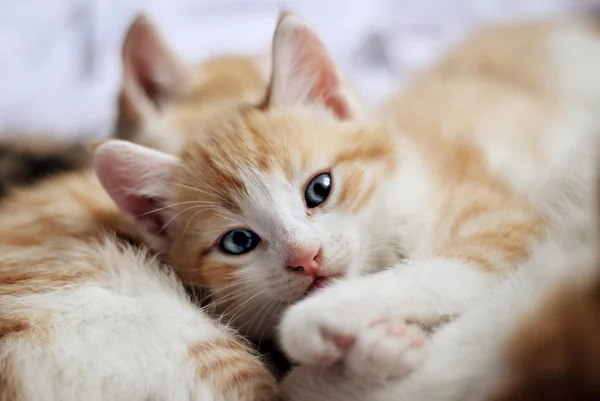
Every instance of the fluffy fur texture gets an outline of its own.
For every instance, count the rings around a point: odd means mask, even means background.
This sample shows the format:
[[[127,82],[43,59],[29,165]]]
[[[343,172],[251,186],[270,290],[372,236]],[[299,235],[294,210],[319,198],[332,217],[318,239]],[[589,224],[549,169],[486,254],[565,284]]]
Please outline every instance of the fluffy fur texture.
[[[180,159],[116,140],[98,147],[96,167],[100,180],[121,210],[141,227],[146,241],[167,254],[183,279],[208,289],[218,309],[252,337],[272,336],[278,320],[282,347],[292,359],[304,365],[342,366],[344,374],[367,381],[404,377],[422,362],[428,351],[427,331],[471,308],[520,265],[533,258],[536,245],[563,249],[574,240],[590,245],[590,194],[600,121],[600,86],[589,84],[600,80],[600,43],[594,22],[581,19],[498,28],[481,32],[416,81],[384,114],[385,125],[365,121],[359,104],[318,37],[305,22],[292,15],[283,15],[274,34],[271,81],[265,102],[225,112],[194,133]],[[330,192],[320,204],[314,205],[313,179],[329,173]],[[231,238],[250,244],[245,251],[232,256]],[[322,286],[330,287],[305,297]]]
[[[273,400],[276,396],[275,380],[258,356],[243,340],[210,318],[191,301],[170,269],[145,250],[142,237],[132,223],[123,217],[91,171],[60,175],[30,188],[16,190],[0,203],[0,355],[0,401],[49,400]],[[237,68],[237,60],[221,60],[229,68],[213,78],[226,80]],[[194,105],[199,115],[212,106],[211,101]],[[204,80],[201,85],[218,85]],[[131,30],[139,29],[140,19]],[[247,70],[242,61],[239,71]],[[143,141],[143,134],[132,139]],[[213,95],[218,97],[218,86]]]

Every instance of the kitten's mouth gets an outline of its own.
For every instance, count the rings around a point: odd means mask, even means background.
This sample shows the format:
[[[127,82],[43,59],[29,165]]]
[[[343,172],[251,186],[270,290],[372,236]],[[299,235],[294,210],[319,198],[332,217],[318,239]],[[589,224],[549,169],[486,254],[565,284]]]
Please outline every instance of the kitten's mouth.
[[[342,277],[341,273],[328,276],[317,276],[306,290],[305,292],[305,296],[312,294],[312,293],[328,286],[334,281]]]

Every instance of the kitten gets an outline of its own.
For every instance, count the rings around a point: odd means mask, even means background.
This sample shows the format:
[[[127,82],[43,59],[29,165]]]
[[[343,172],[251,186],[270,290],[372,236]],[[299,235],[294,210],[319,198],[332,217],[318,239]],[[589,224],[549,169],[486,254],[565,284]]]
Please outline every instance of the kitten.
[[[501,28],[479,34],[422,77],[395,102],[387,126],[366,121],[357,100],[315,32],[294,15],[282,15],[274,36],[271,80],[265,101],[213,119],[203,130],[195,132],[180,159],[124,142],[109,141],[96,149],[96,168],[100,181],[122,212],[136,222],[146,242],[167,255],[183,279],[209,289],[217,307],[241,330],[254,338],[271,337],[278,321],[282,347],[294,361],[309,365],[342,365],[349,375],[378,380],[404,376],[420,364],[427,352],[427,329],[467,311],[509,274],[532,257],[535,244],[552,240],[561,245],[574,237],[589,244],[589,193],[600,115],[598,85],[589,84],[600,79],[600,45],[595,28],[584,20]]]
[[[174,52],[151,22],[145,16],[138,16],[132,24],[125,38],[122,51],[123,75],[122,87],[119,93],[117,116],[114,129],[115,137],[124,139],[173,154],[178,154],[186,140],[186,135],[195,133],[224,110],[234,109],[241,104],[260,101],[268,81],[270,62],[265,56],[221,56],[210,59],[197,66],[186,65]]]
[[[231,331],[211,319],[190,300],[170,269],[146,251],[136,228],[120,214],[111,198],[105,193],[91,169],[54,176],[27,188],[16,189],[0,202],[0,357],[0,400],[143,400],[154,399],[187,400],[273,400],[276,396],[275,380],[254,351]],[[195,107],[200,116],[213,105],[207,98],[204,102],[173,104],[162,110],[176,116],[179,108],[185,114]],[[212,97],[218,98],[218,89],[209,81],[202,81],[197,88],[214,87]],[[223,77],[236,72],[236,63],[224,61],[232,68]],[[143,34],[137,36],[147,44],[158,37],[148,38]],[[158,58],[148,60],[146,67],[158,62]]]

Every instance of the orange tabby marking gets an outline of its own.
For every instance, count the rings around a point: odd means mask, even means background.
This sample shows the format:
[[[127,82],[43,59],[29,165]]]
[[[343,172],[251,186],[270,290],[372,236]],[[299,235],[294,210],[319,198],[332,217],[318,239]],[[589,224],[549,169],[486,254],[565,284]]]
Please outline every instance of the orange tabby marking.
[[[93,388],[93,395],[112,399],[127,391],[143,397],[160,398],[188,390],[186,397],[208,396],[236,400],[272,400],[276,393],[275,381],[254,352],[243,342],[209,319],[185,297],[179,283],[169,276],[169,270],[128,243],[143,243],[138,228],[119,212],[92,171],[66,174],[16,192],[0,203],[0,300],[0,312],[0,399],[8,401],[36,399],[36,390],[58,399],[70,400],[90,398],[89,388]],[[180,133],[187,115],[203,116],[202,125],[228,107],[236,107],[241,98],[252,97],[253,88],[261,82],[262,73],[256,58],[236,57],[215,59],[186,75],[194,82],[157,82],[157,77],[174,77],[184,65],[170,62],[173,55],[148,22],[142,17],[132,27],[124,51],[125,80],[121,96],[117,134],[177,154],[180,145],[177,137],[166,137],[163,133]],[[111,346],[103,351],[123,356],[128,375],[120,375],[116,366],[102,365],[105,356],[91,342],[97,333],[102,342],[106,335]],[[73,360],[61,350],[65,342],[84,351]],[[24,387],[20,381],[31,376],[31,361],[41,360],[33,380]],[[144,358],[149,358],[143,367],[145,374],[126,382],[139,368]],[[78,388],[60,382],[78,376]],[[153,322],[149,332],[141,334],[144,325],[139,322]],[[111,385],[100,388],[94,387],[97,380],[105,380]],[[174,302],[173,308],[166,312],[159,310],[167,302]],[[222,366],[223,370],[211,370],[211,363]],[[196,89],[179,93],[179,86]],[[78,329],[93,334],[77,336]],[[188,352],[181,356],[180,349],[188,347]],[[99,312],[95,306],[100,304],[106,308]],[[43,347],[33,343],[44,341]],[[61,369],[58,376],[53,368]]]

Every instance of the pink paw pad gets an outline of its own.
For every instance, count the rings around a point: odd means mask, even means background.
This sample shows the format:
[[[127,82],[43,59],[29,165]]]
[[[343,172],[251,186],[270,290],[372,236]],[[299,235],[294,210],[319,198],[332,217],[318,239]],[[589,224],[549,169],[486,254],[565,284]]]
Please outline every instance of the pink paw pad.
[[[422,360],[427,342],[427,335],[418,324],[411,323],[401,319],[383,319],[372,323],[369,328],[360,334],[346,357],[346,366],[348,373],[354,376],[369,377],[380,379],[395,378],[404,376],[411,372]]]
[[[371,327],[381,326],[385,326],[385,332],[388,336],[400,338],[401,337],[405,337],[409,339],[412,346],[417,348],[421,348],[425,345],[427,338],[425,334],[416,323],[394,320],[379,320],[371,325]]]
[[[345,350],[348,349],[353,346],[356,340],[357,339],[353,336],[345,335],[333,335],[332,338],[336,345],[340,348]]]

